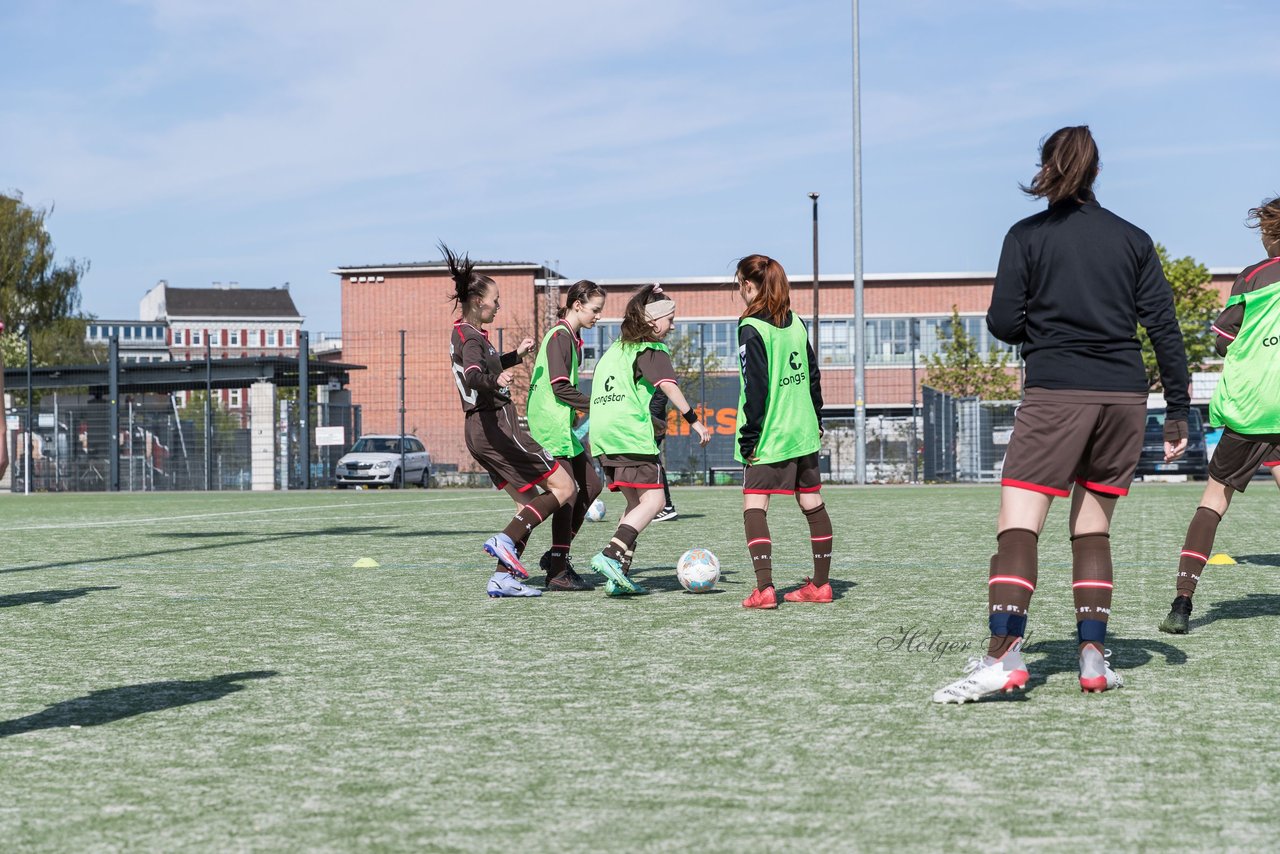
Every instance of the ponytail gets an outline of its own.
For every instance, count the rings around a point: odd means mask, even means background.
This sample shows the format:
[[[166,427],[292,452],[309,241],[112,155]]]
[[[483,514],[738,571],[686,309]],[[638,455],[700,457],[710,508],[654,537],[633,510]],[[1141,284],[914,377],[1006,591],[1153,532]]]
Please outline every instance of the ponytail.
[[[767,256],[759,254],[752,254],[741,259],[737,266],[736,275],[738,279],[751,282],[759,289],[756,295],[743,311],[742,317],[747,317],[764,312],[775,326],[785,326],[791,309],[789,281],[781,263]]]
[[[449,297],[456,307],[464,307],[472,298],[484,296],[495,283],[492,278],[474,272],[474,264],[466,254],[459,256],[449,249],[445,243],[439,242],[439,247],[443,254],[454,283],[454,293]]]
[[[1041,167],[1028,185],[1019,188],[1032,198],[1046,198],[1051,206],[1063,201],[1082,203],[1094,201],[1092,187],[1100,166],[1099,151],[1087,125],[1061,128],[1042,141],[1040,148]]]

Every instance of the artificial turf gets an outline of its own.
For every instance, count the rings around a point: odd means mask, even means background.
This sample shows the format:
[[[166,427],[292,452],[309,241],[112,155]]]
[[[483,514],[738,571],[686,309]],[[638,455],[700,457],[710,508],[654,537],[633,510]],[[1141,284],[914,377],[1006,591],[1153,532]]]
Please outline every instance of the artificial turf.
[[[1046,527],[1028,640],[1029,690],[1012,698],[940,708],[929,697],[984,646],[986,579],[998,492],[994,487],[879,487],[826,489],[835,529],[835,604],[746,612],[739,603],[751,588],[738,493],[731,489],[677,489],[678,521],[655,524],[639,538],[635,567],[654,595],[617,601],[597,593],[551,594],[535,600],[488,600],[483,589],[491,567],[479,545],[510,518],[511,501],[487,491],[64,495],[5,496],[6,546],[0,584],[6,676],[0,696],[0,838],[10,850],[791,850],[1052,848],[1269,848],[1280,830],[1277,711],[1280,541],[1274,487],[1259,482],[1228,513],[1216,545],[1241,563],[1207,570],[1187,637],[1156,632],[1172,598],[1177,553],[1199,493],[1196,485],[1140,485],[1121,503],[1112,532],[1117,585],[1109,644],[1125,688],[1087,697],[1077,687],[1065,502],[1057,502]],[[783,590],[808,573],[807,528],[790,500],[774,499],[775,576]],[[686,595],[673,580],[675,558],[695,544],[717,552],[726,570],[717,593]],[[612,532],[620,500],[611,496],[606,523],[586,525],[574,552],[581,569]],[[550,532],[539,530],[529,551],[536,561]],[[378,561],[378,569],[351,568],[363,556]]]

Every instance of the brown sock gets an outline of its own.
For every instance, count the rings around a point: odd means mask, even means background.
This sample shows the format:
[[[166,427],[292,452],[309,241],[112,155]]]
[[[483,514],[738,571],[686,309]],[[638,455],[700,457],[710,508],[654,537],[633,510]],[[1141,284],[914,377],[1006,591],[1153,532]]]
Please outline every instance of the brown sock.
[[[620,561],[622,565],[622,570],[624,574],[629,575],[634,555],[634,548],[627,550]]]
[[[1101,649],[1105,638],[1106,627],[1111,611],[1113,588],[1113,568],[1108,534],[1099,533],[1071,537],[1073,560],[1073,594],[1080,645],[1092,644]]]
[[[633,551],[639,532],[631,526],[620,523],[613,537],[603,550],[604,556],[617,561],[621,563],[628,551]]]
[[[560,505],[559,501],[553,493],[547,492],[539,495],[523,506],[508,525],[503,532],[513,540],[527,539],[530,533],[547,518],[553,514]]]
[[[566,569],[566,564],[573,535],[572,523],[576,505],[576,500],[560,506],[555,510],[552,516],[551,527],[550,568],[548,572],[548,580],[558,575]]]
[[[594,499],[584,494],[580,489],[573,505],[570,530],[571,538],[576,536],[583,524],[590,506]]]
[[[749,509],[744,512],[744,524],[748,548],[757,581],[757,589],[763,590],[773,585],[771,555],[772,547],[766,511],[762,509]]]
[[[570,540],[577,535],[583,524],[590,506],[599,496],[603,487],[585,452],[572,459],[571,467],[577,488],[571,520]]]
[[[1189,526],[1179,560],[1176,584],[1176,595],[1191,598],[1194,594],[1200,577],[1213,546],[1217,528],[1222,518],[1217,512],[1207,507],[1201,506],[1197,509]]]
[[[567,564],[569,553],[569,546],[560,544],[553,543],[550,548],[548,553],[549,557],[549,565],[546,578],[549,581],[566,571],[568,567]]]
[[[828,583],[832,553],[833,531],[830,518],[824,504],[817,507],[803,511],[809,526],[814,568],[811,580],[815,586],[820,587]]]
[[[1038,574],[1038,534],[1026,529],[1010,528],[997,535],[998,551],[990,560],[988,588],[990,637],[988,655],[999,658],[1016,640],[1024,635],[1029,602],[1036,585]]]

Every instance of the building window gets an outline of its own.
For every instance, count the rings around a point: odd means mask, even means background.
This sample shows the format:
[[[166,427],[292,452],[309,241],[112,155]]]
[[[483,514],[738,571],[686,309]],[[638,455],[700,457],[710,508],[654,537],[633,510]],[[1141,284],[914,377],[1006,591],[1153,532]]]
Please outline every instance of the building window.
[[[286,330],[284,333],[284,346],[289,347],[295,346],[295,332],[292,330]]]
[[[239,329],[229,330],[229,342],[228,346],[236,347],[240,346],[240,337],[241,333]]]
[[[184,330],[180,329],[175,329],[173,332],[173,344],[177,346],[183,345],[184,341]]]
[[[917,318],[906,317],[876,318],[866,320],[865,352],[868,365],[910,365],[913,353],[912,326],[915,319],[914,353],[918,364],[923,357],[939,354],[953,336],[952,319],[948,316]],[[984,317],[980,315],[960,317],[964,331],[974,340],[977,351],[986,357],[993,345],[998,353],[1014,353],[1017,348],[993,338],[987,330]],[[822,342],[823,353],[827,353],[827,344]]]
[[[190,330],[190,344],[193,346],[200,346],[203,342],[203,330],[198,329]]]
[[[705,350],[709,364],[707,369],[724,370],[735,370],[737,365],[736,323],[723,321],[690,322],[677,322],[668,343],[682,343],[687,341],[695,353],[701,348]]]
[[[228,392],[228,403],[230,408],[240,408],[242,405],[242,389],[230,389]]]
[[[270,347],[277,347],[277,330],[272,329],[265,332],[266,340],[265,346]]]

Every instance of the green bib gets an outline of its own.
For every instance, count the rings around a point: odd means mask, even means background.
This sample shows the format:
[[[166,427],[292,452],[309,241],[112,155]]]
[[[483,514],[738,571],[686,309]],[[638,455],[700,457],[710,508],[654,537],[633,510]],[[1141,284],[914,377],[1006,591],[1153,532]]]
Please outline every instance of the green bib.
[[[636,359],[644,350],[655,349],[670,353],[669,347],[657,342],[629,343],[618,340],[611,345],[597,363],[592,381],[590,440],[593,453],[613,455],[659,455],[649,406],[656,388],[643,378],[634,380]]]
[[[778,328],[764,321],[748,317],[740,320],[739,327],[749,326],[759,332],[765,348],[768,367],[768,399],[759,441],[754,451],[756,463],[773,463],[805,456],[821,450],[821,441],[817,414],[814,409],[809,387],[807,348],[808,344],[807,332],[801,320],[793,312],[791,322],[786,328]],[[745,381],[740,386],[735,452],[735,459],[744,463],[738,442],[744,422],[745,398]],[[740,375],[743,367],[740,361]]]
[[[1243,303],[1244,315],[1238,336],[1229,346],[1223,365],[1222,374],[1210,401],[1210,423],[1216,427],[1225,426],[1242,435],[1280,433],[1280,282],[1256,291],[1231,297],[1226,306]]]
[[[584,451],[583,446],[572,430],[575,417],[574,408],[557,399],[552,388],[546,356],[548,346],[554,335],[559,334],[573,335],[566,325],[558,323],[545,334],[535,361],[528,396],[527,417],[529,433],[551,457],[573,458]],[[576,387],[578,376],[578,354],[576,345],[572,351],[569,379]]]

